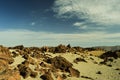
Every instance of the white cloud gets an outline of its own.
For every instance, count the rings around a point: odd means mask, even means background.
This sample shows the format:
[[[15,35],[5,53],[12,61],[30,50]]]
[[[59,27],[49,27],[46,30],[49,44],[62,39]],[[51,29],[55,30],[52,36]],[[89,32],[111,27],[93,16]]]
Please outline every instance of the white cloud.
[[[89,27],[82,22],[77,22],[72,25],[80,28],[78,29],[87,29]]]
[[[111,44],[115,45],[120,44],[120,33],[109,34],[104,32],[96,32],[88,33],[74,34],[76,33],[72,34],[65,34],[61,33],[61,34],[56,33],[42,32],[37,32],[26,30],[8,30],[6,31],[1,31],[0,34],[0,44],[7,46],[14,46],[20,44],[22,44],[26,46],[45,46],[43,45],[51,46],[55,46],[59,44],[69,44],[69,43],[73,45],[80,46],[94,46],[98,44],[99,42],[99,45],[113,45]],[[113,38],[118,38],[116,39]]]
[[[93,23],[95,23],[104,25],[108,25],[119,24],[120,26],[120,0],[55,0],[54,6],[53,10],[54,8],[54,10],[57,14],[57,16],[61,17],[65,17],[66,19],[66,17],[70,18],[71,16],[75,16],[79,18],[77,19],[85,19]]]
[[[32,22],[31,25],[33,26],[37,23],[34,22]]]

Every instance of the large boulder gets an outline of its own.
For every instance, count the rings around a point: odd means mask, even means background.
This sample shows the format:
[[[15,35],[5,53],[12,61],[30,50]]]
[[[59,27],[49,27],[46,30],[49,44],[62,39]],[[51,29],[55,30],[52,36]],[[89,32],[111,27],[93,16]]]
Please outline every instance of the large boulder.
[[[61,44],[56,47],[55,48],[55,52],[53,53],[66,53],[67,47],[64,45]]]
[[[76,69],[70,67],[69,70],[72,77],[80,77],[80,72]]]
[[[69,72],[69,68],[72,67],[72,63],[71,63],[64,58],[60,56],[57,56],[53,58],[49,58],[45,60],[46,62],[51,64],[51,65],[57,69],[59,69],[63,71]]]

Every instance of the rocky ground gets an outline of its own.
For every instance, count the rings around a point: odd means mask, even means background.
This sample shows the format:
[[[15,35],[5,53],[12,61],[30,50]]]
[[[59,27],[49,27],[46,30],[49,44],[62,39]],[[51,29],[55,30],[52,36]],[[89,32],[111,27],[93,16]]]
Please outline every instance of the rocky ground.
[[[86,48],[76,47],[71,47],[70,45],[64,46],[66,45],[59,45],[56,47],[40,47],[42,48],[34,47],[25,47],[22,45],[18,45],[20,46],[10,47],[6,47],[0,46],[0,80],[120,80],[120,50],[112,51],[107,51],[107,52],[101,49]]]

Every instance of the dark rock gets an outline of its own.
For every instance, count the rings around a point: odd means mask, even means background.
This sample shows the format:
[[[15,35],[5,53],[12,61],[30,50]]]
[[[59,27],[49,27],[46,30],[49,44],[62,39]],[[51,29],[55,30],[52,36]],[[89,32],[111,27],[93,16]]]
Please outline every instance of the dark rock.
[[[14,51],[12,53],[12,57],[14,57],[14,58],[20,55]]]
[[[69,44],[68,43],[67,48],[71,48],[71,45]]]
[[[46,46],[45,46],[41,48],[41,51],[42,53],[50,51],[48,50],[50,49]]]
[[[76,58],[73,62],[77,63],[80,62],[88,62],[84,59],[79,57],[80,58]]]
[[[23,78],[26,78],[30,76],[32,71],[30,68],[25,66],[26,65],[20,64],[19,63],[18,67],[20,74]]]
[[[28,59],[29,57],[30,56],[26,53],[22,56],[24,59]]]
[[[39,73],[35,72],[32,71],[30,75],[32,78],[36,78],[38,74]]]
[[[39,77],[43,80],[54,80],[50,74],[44,74]]]
[[[106,65],[106,62],[104,61],[103,61],[98,64],[105,65]]]
[[[72,47],[74,48],[76,52],[82,52],[83,50],[83,48],[78,46],[76,47]]]
[[[46,63],[45,65],[43,61],[42,63],[41,61],[40,66],[45,67],[46,67]]]
[[[67,78],[67,75],[66,74],[62,74],[62,78],[65,79]]]
[[[14,49],[18,49],[23,50],[24,48],[24,46],[23,45],[19,45],[12,48]]]
[[[69,68],[70,73],[72,77],[80,77],[80,72],[77,70],[73,68]]]
[[[107,64],[107,66],[112,67],[112,65],[111,64]]]
[[[28,67],[30,63],[28,62],[30,61],[26,60],[22,62],[23,65],[27,67]]]
[[[100,55],[100,58],[104,59],[110,57],[112,57],[116,59],[118,58],[118,56],[115,51],[113,52],[114,51],[110,51],[106,52],[104,54]]]
[[[72,64],[64,58],[60,56],[57,56],[53,58],[46,59],[46,62],[52,64],[52,66],[53,66],[57,69],[59,69],[63,71],[69,72],[69,68],[72,67]]]
[[[101,71],[99,71],[95,74],[102,74]]]
[[[66,53],[67,47],[64,45],[61,44],[56,47],[55,48],[55,52],[53,53]]]
[[[91,80],[95,80],[93,78],[85,76],[81,76],[81,78],[90,79]]]
[[[111,58],[109,58],[108,61],[113,62],[113,59]]]
[[[54,53],[55,53],[55,47],[49,47],[49,52]]]
[[[120,68],[116,68],[115,70],[120,70]]]

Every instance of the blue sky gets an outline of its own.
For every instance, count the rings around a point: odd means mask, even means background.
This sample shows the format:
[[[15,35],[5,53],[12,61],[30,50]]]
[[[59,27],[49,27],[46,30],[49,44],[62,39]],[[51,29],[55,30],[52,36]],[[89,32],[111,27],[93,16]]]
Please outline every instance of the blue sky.
[[[120,1],[118,0],[0,0],[0,44],[2,45],[9,46],[13,46],[17,45],[22,44],[26,46],[55,46],[59,44],[69,44],[69,43],[73,46],[80,46],[84,47],[93,46],[100,46],[119,45],[120,43],[120,15]]]

